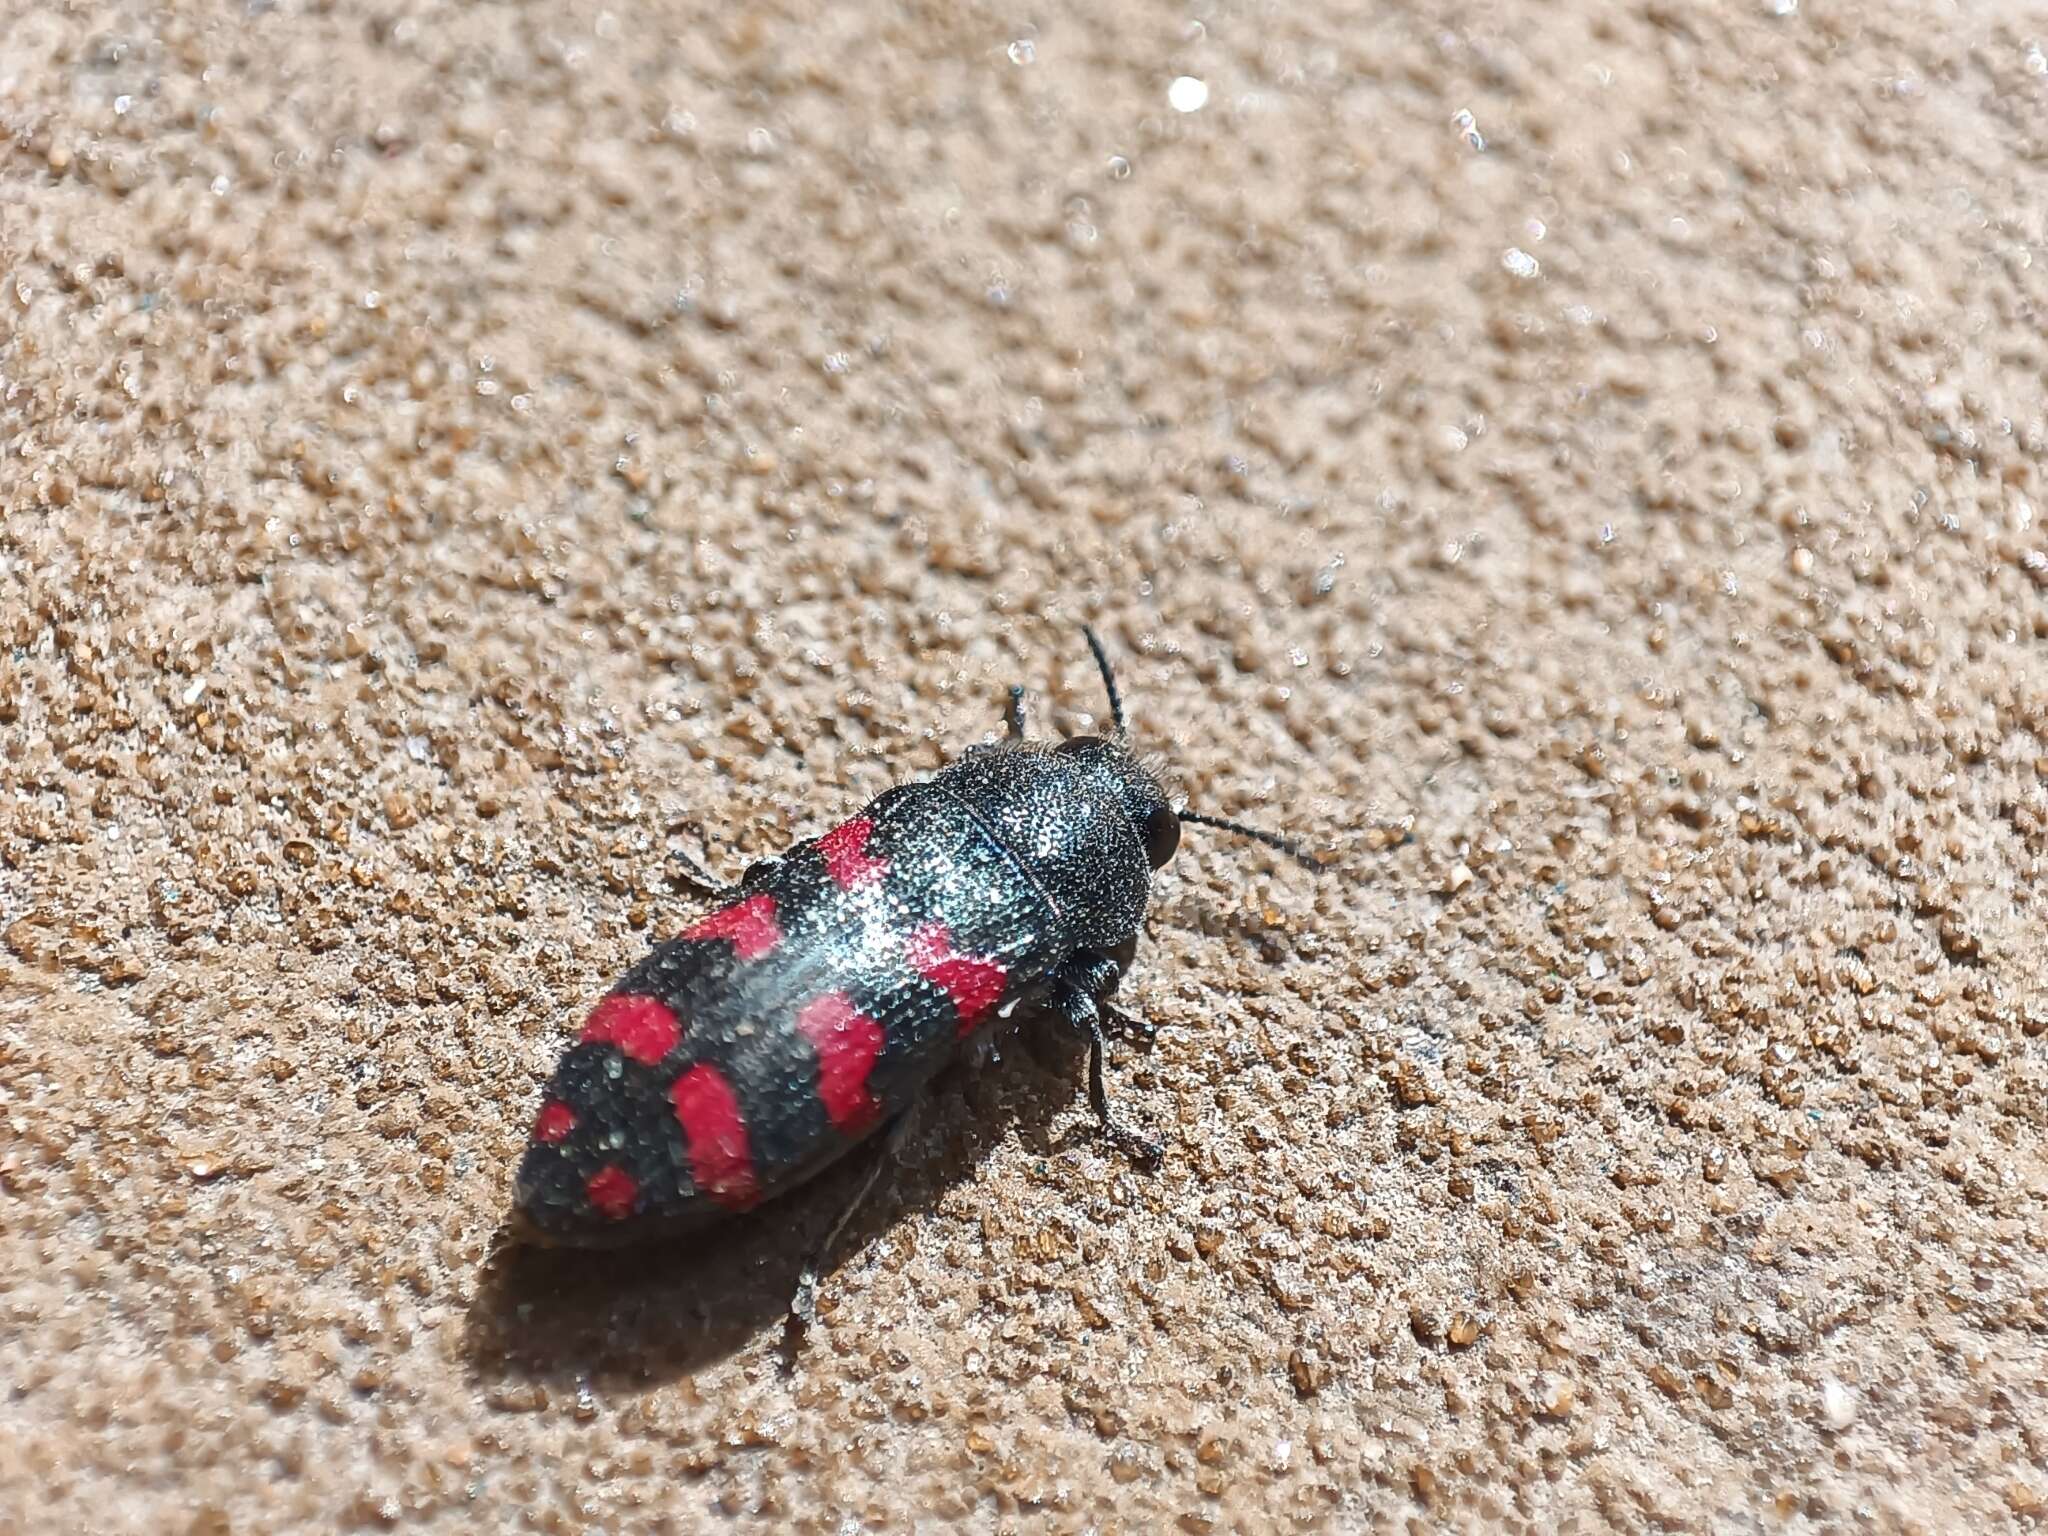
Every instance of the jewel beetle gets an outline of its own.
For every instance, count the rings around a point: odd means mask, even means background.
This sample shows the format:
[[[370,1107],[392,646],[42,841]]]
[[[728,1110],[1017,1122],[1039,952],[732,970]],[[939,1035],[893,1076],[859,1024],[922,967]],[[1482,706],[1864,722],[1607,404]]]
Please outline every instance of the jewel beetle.
[[[1251,837],[1316,868],[1321,862],[1296,843],[1268,832],[1172,806],[1160,782],[1132,750],[1112,669],[1098,636],[1083,628],[1107,691],[1113,734],[1043,742],[1026,737],[1022,688],[1011,688],[1007,740],[976,747],[928,779],[894,786],[834,829],[747,868],[737,885],[725,886],[683,860],[689,881],[717,894],[717,908],[652,949],[589,1013],[546,1088],[516,1179],[515,1231],[530,1243],[595,1247],[685,1231],[750,1207],[804,1182],[908,1107],[968,1036],[1021,1008],[1047,1013],[1089,1041],[1089,1100],[1106,1136],[1137,1162],[1155,1162],[1159,1151],[1112,1115],[1103,1084],[1105,1027],[1150,1032],[1109,1002],[1133,956],[1154,873],[1170,861],[1189,822]]]

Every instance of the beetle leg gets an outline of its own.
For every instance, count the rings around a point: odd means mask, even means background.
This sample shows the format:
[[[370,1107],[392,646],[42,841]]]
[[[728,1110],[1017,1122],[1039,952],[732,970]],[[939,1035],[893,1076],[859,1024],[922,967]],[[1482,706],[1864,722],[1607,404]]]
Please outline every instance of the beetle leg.
[[[670,848],[668,858],[679,881],[703,894],[719,900],[736,899],[740,888],[720,880],[692,858],[678,849]]]
[[[886,1169],[892,1164],[907,1138],[914,1121],[918,1104],[914,1101],[890,1123],[871,1166],[855,1193],[805,1261],[789,1304],[788,1327],[799,1335],[815,1320],[816,1289],[831,1250],[850,1222],[866,1202]]]
[[[1020,685],[1012,685],[1009,692],[1005,716],[1009,739],[1013,742],[1022,742],[1026,737],[1025,689]]]
[[[1100,1011],[1111,1032],[1121,1039],[1148,1046],[1156,1038],[1157,1026],[1149,1019],[1105,1002],[1100,1005]]]
[[[1048,1008],[1056,1018],[1089,1040],[1089,1098],[1103,1135],[1135,1163],[1148,1168],[1157,1166],[1163,1154],[1161,1146],[1129,1129],[1115,1116],[1108,1103],[1103,1070],[1106,1048],[1100,1009],[1094,997],[1064,977],[1055,986],[1048,999]]]
[[[1081,950],[1072,955],[1062,968],[1060,974],[1063,981],[1100,1003],[1113,995],[1120,984],[1124,966],[1116,957],[1098,950]]]
[[[1129,1159],[1145,1168],[1157,1168],[1163,1156],[1162,1145],[1130,1130],[1114,1117],[1109,1106],[1104,1085],[1103,1064],[1106,1046],[1098,1014],[1090,1022],[1089,1090],[1091,1103],[1103,1132]]]
[[[668,854],[674,878],[679,882],[717,901],[728,902],[740,899],[748,887],[755,885],[782,863],[782,856],[771,856],[747,866],[737,883],[721,881],[695,860],[679,850],[669,849]]]
[[[1113,1037],[1148,1045],[1156,1036],[1156,1026],[1148,1020],[1111,1005],[1108,999],[1116,993],[1129,958],[1128,952],[1084,950],[1073,955],[1059,973],[1058,983],[1078,989],[1094,1000],[1106,1032]],[[1076,1033],[1086,1032],[1076,1026]]]

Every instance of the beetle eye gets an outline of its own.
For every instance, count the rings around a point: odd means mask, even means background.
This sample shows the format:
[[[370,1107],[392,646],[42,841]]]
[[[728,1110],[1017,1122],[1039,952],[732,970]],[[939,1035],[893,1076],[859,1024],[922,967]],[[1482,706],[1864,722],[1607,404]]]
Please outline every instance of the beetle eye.
[[[1054,749],[1056,755],[1076,755],[1095,752],[1105,745],[1100,737],[1082,736],[1063,740]]]
[[[1169,806],[1161,802],[1148,813],[1140,830],[1147,858],[1152,868],[1159,869],[1174,856],[1181,837],[1180,820]]]

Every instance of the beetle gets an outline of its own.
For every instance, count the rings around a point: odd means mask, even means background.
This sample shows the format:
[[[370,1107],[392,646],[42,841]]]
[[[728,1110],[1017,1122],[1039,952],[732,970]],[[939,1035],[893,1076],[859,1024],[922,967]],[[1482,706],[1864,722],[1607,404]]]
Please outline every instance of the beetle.
[[[798,1186],[905,1110],[966,1038],[1021,1007],[1048,1014],[1089,1042],[1089,1098],[1104,1135],[1137,1163],[1156,1164],[1160,1150],[1112,1114],[1104,1087],[1105,1026],[1149,1035],[1149,1028],[1109,1003],[1133,957],[1154,874],[1170,860],[1190,822],[1243,834],[1317,868],[1321,862],[1289,838],[1172,806],[1159,780],[1133,752],[1109,658],[1093,629],[1083,628],[1106,690],[1114,733],[1045,742],[1027,738],[1021,686],[1010,689],[1006,740],[976,747],[928,779],[894,786],[836,828],[751,866],[729,887],[677,856],[688,880],[718,896],[717,908],[655,947],[592,1008],[549,1083],[516,1178],[515,1233],[533,1244],[599,1247],[691,1230]]]

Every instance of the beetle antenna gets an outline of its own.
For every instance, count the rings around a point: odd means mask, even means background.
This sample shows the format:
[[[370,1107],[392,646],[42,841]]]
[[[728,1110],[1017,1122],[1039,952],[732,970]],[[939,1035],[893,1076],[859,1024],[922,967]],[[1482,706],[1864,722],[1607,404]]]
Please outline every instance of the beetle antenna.
[[[1121,738],[1128,734],[1119,692],[1115,683],[1110,662],[1104,647],[1092,626],[1083,624],[1083,631],[1090,649],[1098,666],[1107,693],[1111,715],[1117,737]]]
[[[1322,870],[1327,863],[1303,844],[1279,835],[1223,818],[1190,811],[1181,811],[1178,820],[1227,830],[1249,838],[1284,854],[1311,869]],[[1083,623],[1083,633],[1101,674],[1117,739],[1122,740],[1128,733],[1121,700],[1105,648],[1092,626]]]
[[[1205,825],[1237,833],[1287,855],[1310,869],[1321,870],[1327,867],[1327,862],[1300,843],[1277,834],[1220,817],[1184,810],[1177,814],[1181,822]]]

